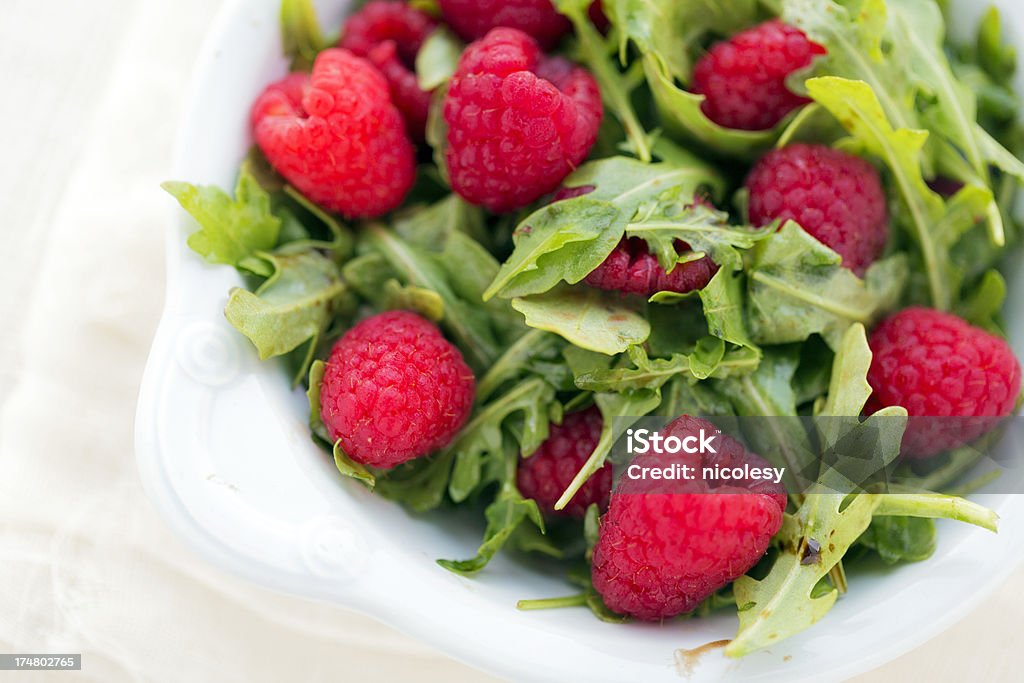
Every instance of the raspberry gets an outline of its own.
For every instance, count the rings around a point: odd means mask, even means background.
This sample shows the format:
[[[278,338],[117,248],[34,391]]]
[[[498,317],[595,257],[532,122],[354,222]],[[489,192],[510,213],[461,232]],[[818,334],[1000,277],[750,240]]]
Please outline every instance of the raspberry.
[[[435,326],[415,314],[404,311],[390,311],[367,318],[349,330],[334,346],[327,361],[321,388],[321,416],[331,438],[341,441],[341,447],[352,460],[378,468],[388,468],[428,454],[447,445],[469,416],[475,394],[475,381],[459,350],[444,338]]]
[[[597,288],[641,295],[647,297],[661,291],[684,293],[704,288],[718,270],[718,266],[707,256],[694,261],[676,264],[668,274],[648,248],[646,242],[640,238],[624,238],[604,261],[586,277],[585,283]],[[681,253],[689,250],[689,245],[677,239],[675,248]]]
[[[571,28],[569,20],[557,12],[550,0],[440,0],[439,4],[445,21],[466,41],[482,38],[493,28],[506,27],[517,29],[530,36],[545,50],[553,48]]]
[[[796,221],[807,232],[840,255],[844,266],[861,275],[881,253],[886,243],[888,221],[885,196],[877,170],[863,159],[820,145],[794,144],[765,154],[753,168],[746,181],[749,197],[750,221],[756,225],[764,225],[776,219]]]
[[[869,342],[873,355],[868,377],[873,392],[864,411],[869,414],[888,406],[903,406],[910,416],[901,449],[905,458],[925,458],[972,441],[990,430],[1014,409],[1021,388],[1021,368],[1012,350],[1004,340],[968,323],[954,315],[927,308],[912,307],[892,315],[879,324],[872,333]]]
[[[444,106],[444,117],[448,127],[445,157],[452,188],[465,199],[495,212],[505,212],[520,208],[556,189],[561,181],[585,158],[595,140],[603,111],[597,84],[588,72],[561,58],[545,58],[534,40],[518,30],[498,27],[466,49],[451,80]]]
[[[398,207],[413,184],[415,171],[414,149],[405,131],[401,115],[391,102],[385,80],[369,62],[343,49],[329,49],[319,53],[310,76],[294,74],[268,87],[255,102],[250,116],[255,140],[269,162],[283,177],[311,200],[327,209],[353,218],[378,216]]]
[[[428,15],[401,1],[385,0],[373,0],[346,20],[339,46],[367,59],[377,67],[387,81],[393,102],[403,115],[411,135],[419,141],[423,139],[430,101],[430,93],[420,90],[415,72],[415,59],[423,43],[436,26],[436,22]]]
[[[682,483],[644,484],[644,489],[629,490],[621,486],[612,495],[608,511],[601,521],[598,541],[593,552],[592,583],[612,611],[642,620],[657,621],[691,611],[706,598],[747,571],[764,555],[771,539],[781,526],[786,500],[782,487],[769,483],[740,482],[720,485],[696,479]],[[661,466],[687,459],[700,475],[703,465],[740,466],[764,466],[768,464],[726,435],[716,437],[716,454],[658,454],[637,457],[634,464]],[[712,424],[697,418],[682,415],[662,430],[662,436],[686,436],[718,431]]]
[[[599,409],[592,407],[586,410],[566,415],[561,425],[553,425],[548,437],[534,453],[520,461],[517,474],[517,486],[524,497],[534,499],[542,511],[548,514],[562,514],[581,519],[591,503],[597,503],[603,512],[607,506],[612,484],[612,468],[609,462],[594,473],[573,497],[564,509],[556,513],[554,505],[582,467],[597,445],[601,434],[603,421]]]
[[[706,95],[701,109],[712,121],[730,129],[759,130],[773,128],[788,112],[810,101],[788,90],[785,80],[790,73],[810,65],[813,58],[826,52],[823,47],[810,41],[801,30],[777,20],[772,20],[751,28],[714,45],[695,65],[691,90]]]

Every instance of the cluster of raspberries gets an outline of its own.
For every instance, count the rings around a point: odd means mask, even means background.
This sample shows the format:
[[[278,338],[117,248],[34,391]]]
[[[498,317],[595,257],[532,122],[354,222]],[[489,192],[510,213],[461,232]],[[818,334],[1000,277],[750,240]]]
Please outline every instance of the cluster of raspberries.
[[[412,184],[432,93],[420,90],[414,71],[416,55],[438,21],[398,0],[372,0],[346,21],[338,47],[322,51],[309,74],[295,73],[267,88],[251,109],[254,138],[271,164],[290,183],[322,207],[352,218],[376,217],[399,207]],[[441,19],[469,43],[461,57],[442,104],[447,133],[444,156],[452,189],[468,201],[498,213],[517,210],[557,190],[567,175],[588,156],[602,118],[601,94],[593,77],[579,65],[546,54],[571,28],[547,0],[440,0]],[[612,466],[601,467],[560,511],[553,507],[597,446],[604,427],[601,413],[594,407],[566,415],[536,452],[520,461],[516,485],[547,514],[581,518],[592,504],[604,512],[593,557],[593,584],[611,610],[643,620],[660,620],[693,610],[703,599],[749,570],[761,558],[781,524],[787,500],[784,489],[745,481],[724,488],[698,482],[691,493],[612,491]],[[382,470],[433,453],[449,444],[473,412],[476,379],[459,351],[434,324],[410,312],[394,311],[371,316],[350,329],[332,348],[320,389],[321,417],[329,435],[352,460]],[[912,417],[902,444],[905,458],[925,458],[976,438],[1014,410],[1021,383],[1021,367],[1005,341],[950,314],[913,307],[882,321],[870,335],[872,395],[866,411],[902,405]],[[751,222],[756,225],[793,220],[840,256],[842,265],[862,276],[885,248],[888,232],[886,201],[878,171],[863,159],[823,146],[795,144],[764,154],[746,177]],[[825,52],[796,28],[771,20],[712,46],[695,66],[691,88],[704,96],[703,113],[720,126],[749,130],[771,128],[806,100],[788,89],[785,78]],[[709,257],[685,261],[666,272],[641,239],[625,239],[586,280],[587,285],[645,297],[663,290],[683,293],[703,288],[719,268]],[[739,443],[725,436],[718,464],[765,464]],[[663,432],[682,438],[714,426],[683,415]],[[591,188],[561,188],[551,201],[570,200]],[[599,26],[605,21],[596,3],[590,14]]]

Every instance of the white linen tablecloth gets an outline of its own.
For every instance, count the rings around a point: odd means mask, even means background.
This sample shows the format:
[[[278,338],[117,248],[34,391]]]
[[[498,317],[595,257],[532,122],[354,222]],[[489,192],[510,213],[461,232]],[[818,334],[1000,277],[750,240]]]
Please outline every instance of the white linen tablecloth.
[[[282,681],[493,681],[368,618],[337,608],[276,594],[219,572],[195,557],[162,523],[140,488],[131,447],[137,388],[163,297],[163,241],[167,203],[157,184],[168,176],[175,125],[194,57],[219,0],[97,0],[6,0],[0,16],[0,323],[0,652],[82,652],[82,672],[22,674],[20,680],[277,682]],[[924,646],[857,680],[933,679],[1017,680],[1024,657],[1024,635],[1016,616],[1024,613],[1024,573],[1020,573],[967,619]]]

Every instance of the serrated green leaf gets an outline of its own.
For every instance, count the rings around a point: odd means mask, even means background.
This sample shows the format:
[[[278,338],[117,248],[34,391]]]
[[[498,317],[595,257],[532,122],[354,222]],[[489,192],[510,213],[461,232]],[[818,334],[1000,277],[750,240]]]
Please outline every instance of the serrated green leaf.
[[[936,529],[933,519],[912,517],[874,517],[868,527],[856,542],[874,550],[885,563],[892,564],[903,562],[916,562],[925,560],[932,556],[936,547]]]
[[[234,198],[229,197],[224,191],[214,186],[198,186],[182,182],[166,182],[162,185],[199,224],[200,229],[189,236],[187,245],[209,262],[241,267],[262,276],[270,276],[273,266],[262,261],[256,254],[272,249],[277,242],[281,221],[271,213],[269,196],[251,173],[243,169],[238,178]]]

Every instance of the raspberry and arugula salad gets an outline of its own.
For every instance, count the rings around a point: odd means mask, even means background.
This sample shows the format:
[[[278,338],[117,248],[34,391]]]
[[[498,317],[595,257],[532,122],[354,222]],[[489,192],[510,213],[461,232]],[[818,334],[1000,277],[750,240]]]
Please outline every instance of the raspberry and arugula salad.
[[[515,556],[544,555],[530,570],[563,571],[579,591],[567,597],[524,596],[519,608],[588,607],[602,620],[659,620],[732,608],[740,628],[725,653],[737,657],[769,646],[821,620],[843,592],[856,589],[858,565],[925,561],[937,547],[935,518],[951,518],[996,531],[996,514],[962,497],[978,482],[963,478],[999,425],[1018,405],[1022,371],[1001,330],[1006,285],[998,268],[1021,232],[1011,210],[1024,177],[1012,48],[1003,43],[998,12],[985,13],[974,40],[954,44],[946,37],[947,3],[927,0],[502,0],[375,0],[357,5],[340,27],[322,27],[308,0],[282,1],[282,42],[292,73],[267,86],[251,105],[252,152],[243,162],[234,192],[175,181],[164,186],[200,224],[187,243],[207,261],[237,268],[247,285],[229,293],[225,317],[267,358],[280,356],[309,397],[311,432],[345,475],[420,514],[444,506],[483,518],[484,538],[474,558],[438,560],[450,572],[474,575],[502,548]],[[683,438],[714,429],[714,418],[847,416],[838,426],[792,437],[823,450],[872,428],[874,454],[892,471],[887,489],[845,488],[826,467],[808,488],[754,480],[688,482],[684,488],[636,491],[612,483],[621,463],[608,456],[631,424],[653,414],[667,419],[662,435]],[[774,455],[753,440],[722,435],[717,452],[688,457],[692,464],[760,466]],[[665,463],[656,448],[639,459]]]

